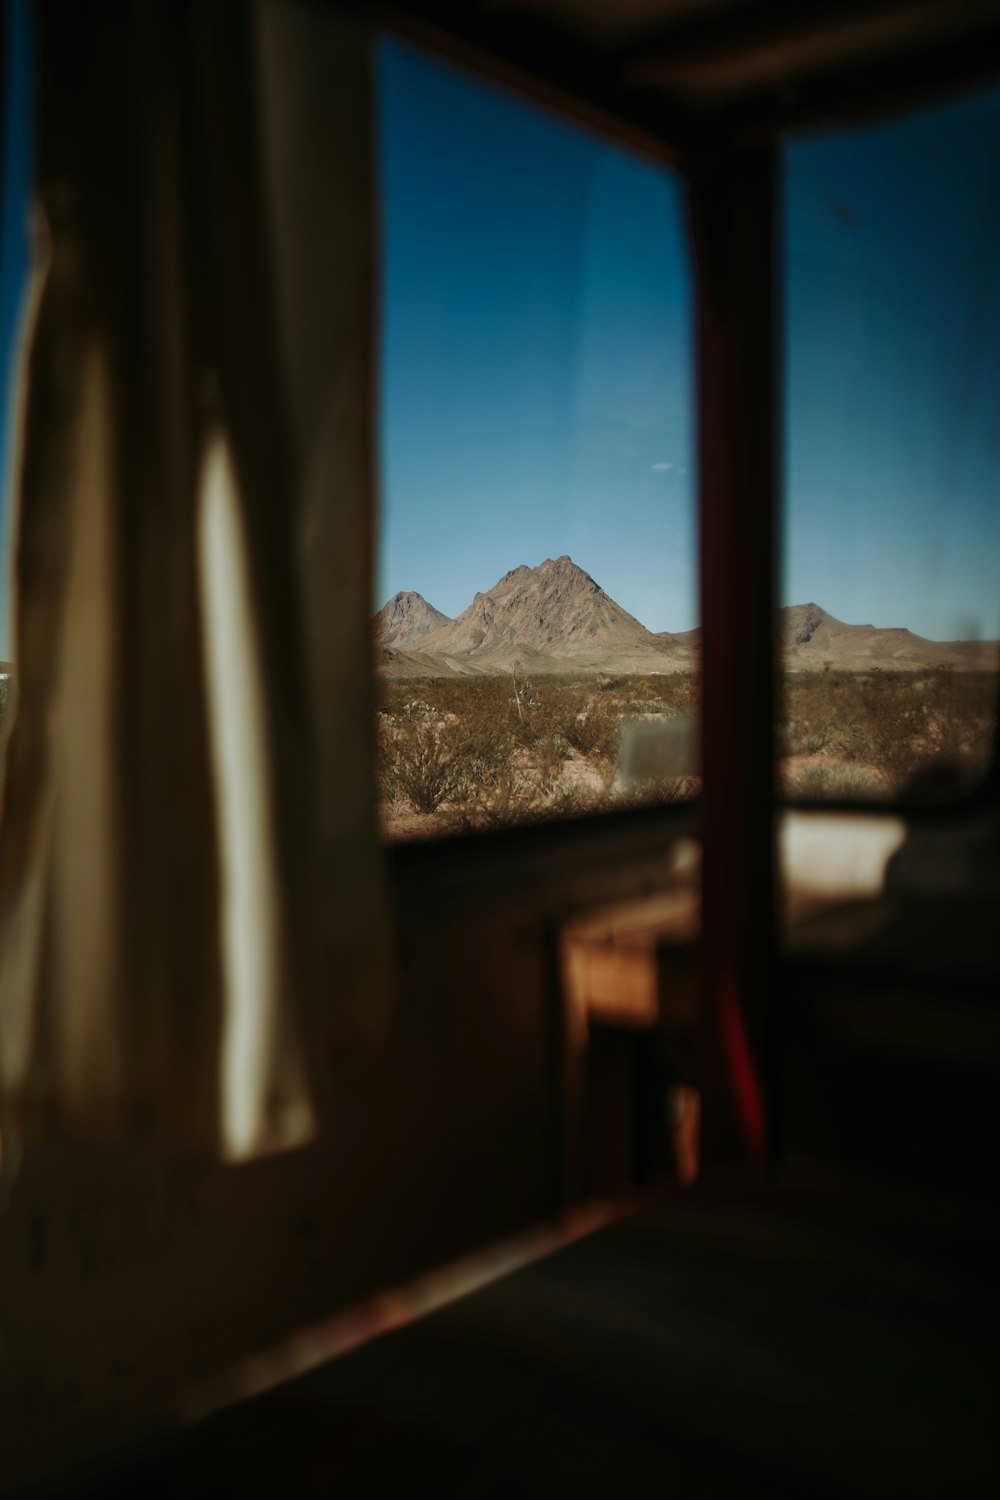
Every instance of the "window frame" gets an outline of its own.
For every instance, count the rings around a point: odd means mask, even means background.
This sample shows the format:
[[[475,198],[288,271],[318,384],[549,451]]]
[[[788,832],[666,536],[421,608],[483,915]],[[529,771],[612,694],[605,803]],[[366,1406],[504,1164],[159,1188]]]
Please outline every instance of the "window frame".
[[[931,825],[957,818],[978,816],[1000,806],[1000,660],[997,669],[997,720],[992,755],[981,779],[962,793],[942,800],[833,796],[823,799],[782,792],[777,782],[778,707],[782,669],[777,639],[778,565],[783,538],[783,510],[779,458],[784,430],[781,306],[784,274],[778,232],[784,209],[780,155],[785,142],[811,124],[863,124],[913,107],[932,107],[952,95],[1000,78],[1000,73],[985,55],[971,72],[898,84],[884,99],[871,79],[864,90],[850,89],[833,105],[825,88],[804,96],[773,118],[752,122],[739,116],[708,121],[701,132],[692,129],[691,121],[663,108],[633,107],[620,93],[599,87],[571,47],[542,52],[529,72],[499,31],[491,38],[492,48],[470,38],[452,18],[443,26],[424,18],[422,4],[402,10],[370,6],[379,29],[419,48],[606,141],[614,142],[679,175],[685,183],[689,250],[696,295],[695,346],[695,428],[703,457],[703,365],[704,309],[696,306],[706,279],[706,237],[700,239],[694,224],[699,183],[713,191],[727,143],[767,153],[774,176],[767,220],[771,243],[771,319],[760,364],[770,367],[768,382],[772,413],[767,428],[770,451],[770,530],[769,561],[772,600],[770,628],[757,623],[755,661],[762,666],[761,641],[769,639],[771,776],[770,803],[773,810],[904,817]],[[638,826],[651,814],[700,807],[702,789],[679,804],[655,804],[629,809],[598,809],[580,818],[540,819],[523,826],[526,832],[608,824],[611,841],[631,819]],[[522,829],[518,826],[452,836],[433,835],[385,844],[387,848],[450,848],[486,839],[488,847]],[[705,629],[705,466],[699,461],[698,514],[698,563],[703,582],[698,623]],[[698,772],[704,785],[704,764]]]

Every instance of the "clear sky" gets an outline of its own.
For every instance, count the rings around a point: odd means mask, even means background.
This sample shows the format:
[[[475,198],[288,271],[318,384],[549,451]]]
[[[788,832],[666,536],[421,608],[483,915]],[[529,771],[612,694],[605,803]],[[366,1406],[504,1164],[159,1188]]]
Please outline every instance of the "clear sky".
[[[813,600],[848,622],[905,625],[934,639],[1000,637],[1000,89],[862,132],[802,141],[786,153],[786,415],[785,484],[787,515],[784,592],[787,603]]]
[[[448,614],[456,614],[510,568],[568,553],[616,599],[653,629],[686,628],[696,623],[692,439],[692,289],[680,182],[630,155],[402,45],[388,42],[380,55],[381,144],[384,251],[382,358],[382,557],[377,602],[410,587]]]
[[[407,587],[454,615],[510,568],[567,552],[651,629],[684,629],[696,623],[693,286],[680,179],[494,87],[393,40],[379,50],[379,115],[383,237],[380,420],[382,519],[376,604]],[[936,639],[999,635],[1000,627],[1000,91],[872,128],[802,139],[785,153],[785,492],[784,603],[815,601],[845,621],[905,626]],[[0,241],[0,353],[7,368],[26,265],[26,205],[30,163],[24,0],[10,0],[2,12],[16,45],[0,103],[6,120]],[[5,391],[0,459],[5,472],[9,450]]]

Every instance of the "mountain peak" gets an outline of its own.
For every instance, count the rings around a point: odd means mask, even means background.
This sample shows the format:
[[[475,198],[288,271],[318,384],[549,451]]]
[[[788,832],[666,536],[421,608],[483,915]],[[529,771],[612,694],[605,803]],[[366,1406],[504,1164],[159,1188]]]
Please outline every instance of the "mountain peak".
[[[557,663],[593,664],[619,659],[639,659],[654,668],[665,647],[636,620],[616,603],[566,554],[531,567],[522,564],[504,574],[486,594],[477,594],[470,605],[455,621],[434,630],[420,646],[453,659],[461,657],[485,671],[505,669],[513,661],[552,671]]]
[[[420,638],[436,628],[449,622],[449,617],[433,607],[419,593],[412,591],[399,591],[376,614],[374,621],[376,633],[383,646],[406,645]]]
[[[837,624],[830,615],[814,603],[810,603],[785,607],[780,612],[783,622],[783,633],[787,644],[802,645],[807,644],[823,624]]]
[[[528,572],[563,581],[570,584],[585,584],[593,589],[599,589],[597,582],[566,553],[555,559],[546,559],[535,569]]]

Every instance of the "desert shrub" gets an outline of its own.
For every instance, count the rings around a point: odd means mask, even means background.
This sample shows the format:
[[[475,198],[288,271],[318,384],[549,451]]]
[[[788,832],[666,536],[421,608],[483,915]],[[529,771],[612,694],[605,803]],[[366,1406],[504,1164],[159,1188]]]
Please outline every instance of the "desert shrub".
[[[855,690],[856,703],[847,726],[846,758],[854,762],[873,766],[888,773],[894,782],[908,775],[922,755],[927,728],[927,703],[914,692],[913,675],[880,672],[876,669],[860,678]]]
[[[536,815],[541,803],[536,779],[529,770],[508,762],[489,783],[468,781],[456,810],[456,826],[463,831],[484,830],[509,826],[526,820]]]
[[[814,755],[819,754],[831,744],[832,734],[830,726],[822,721],[816,722],[815,718],[784,723],[779,732],[779,753],[786,755],[805,754]]]
[[[475,802],[479,797],[500,787],[506,780],[517,748],[514,736],[508,723],[502,719],[484,715],[457,728],[452,735],[454,750],[460,761],[460,769],[454,790],[453,800],[460,802]]]
[[[782,790],[789,795],[810,798],[828,798],[839,797],[863,799],[879,798],[885,795],[888,786],[883,775],[869,767],[849,766],[814,761],[786,772],[782,777]]]
[[[567,742],[585,758],[603,761],[613,760],[617,752],[621,715],[614,708],[603,702],[592,701],[567,720],[564,731]]]
[[[996,677],[989,673],[956,673],[947,668],[921,672],[887,672],[875,668],[863,673],[835,672],[789,674],[784,680],[781,749],[786,756],[806,754],[878,774],[878,790],[896,794],[929,767],[946,766],[967,780],[987,764],[994,742]],[[826,774],[827,794],[846,794],[845,784]],[[819,795],[823,776],[818,769],[812,777]]]
[[[549,734],[535,745],[535,766],[538,778],[539,789],[543,795],[551,795],[556,788],[567,758],[567,746],[559,734]]]
[[[536,747],[543,741],[558,735],[561,721],[558,705],[552,697],[542,692],[539,696],[530,698],[525,701],[519,716],[515,704],[512,730],[515,741],[526,750]]]
[[[653,806],[691,800],[700,792],[700,777],[690,774],[680,776],[651,778],[645,779],[639,784],[623,793],[621,799],[624,804],[631,806]]]
[[[402,795],[419,813],[433,813],[445,802],[451,800],[462,785],[467,775],[462,746],[439,719],[422,716],[396,721],[391,727],[386,725],[378,737],[382,794],[392,801]]]
[[[957,673],[947,668],[934,673],[928,683],[928,725],[939,757],[957,764],[970,761],[980,768],[986,768],[995,741],[997,726],[996,708],[997,680],[992,673]]]
[[[554,820],[586,815],[602,810],[607,807],[607,796],[604,790],[585,783],[577,783],[571,786],[562,786],[548,802],[545,809],[546,815]]]

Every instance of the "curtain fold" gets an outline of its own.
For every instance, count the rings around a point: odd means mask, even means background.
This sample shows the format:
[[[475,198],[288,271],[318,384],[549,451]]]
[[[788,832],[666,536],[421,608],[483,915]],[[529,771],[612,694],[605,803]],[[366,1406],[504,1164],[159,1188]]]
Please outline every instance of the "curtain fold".
[[[370,28],[314,4],[296,7],[269,0],[256,12],[264,141],[262,166],[275,285],[279,352],[285,379],[299,482],[295,566],[303,604],[304,692],[310,704],[318,778],[309,811],[319,822],[322,856],[315,880],[320,988],[335,983],[340,1003],[315,1007],[321,1049],[338,1048],[353,1038],[376,1044],[386,1035],[392,988],[381,848],[375,820],[374,682],[369,663],[377,508],[376,442],[377,190],[375,127],[375,48]]]
[[[16,542],[18,712],[8,750],[0,847],[0,1122],[5,1150],[41,1134],[95,1132],[175,1140],[239,1155],[299,1142],[332,1113],[330,1049],[338,1037],[379,1034],[388,1014],[385,905],[374,809],[369,629],[374,477],[374,185],[371,33],[330,6],[153,0],[140,6],[37,0],[39,303],[26,357]],[[241,959],[239,932],[255,902],[268,913],[245,952],[265,955],[256,967]]]

